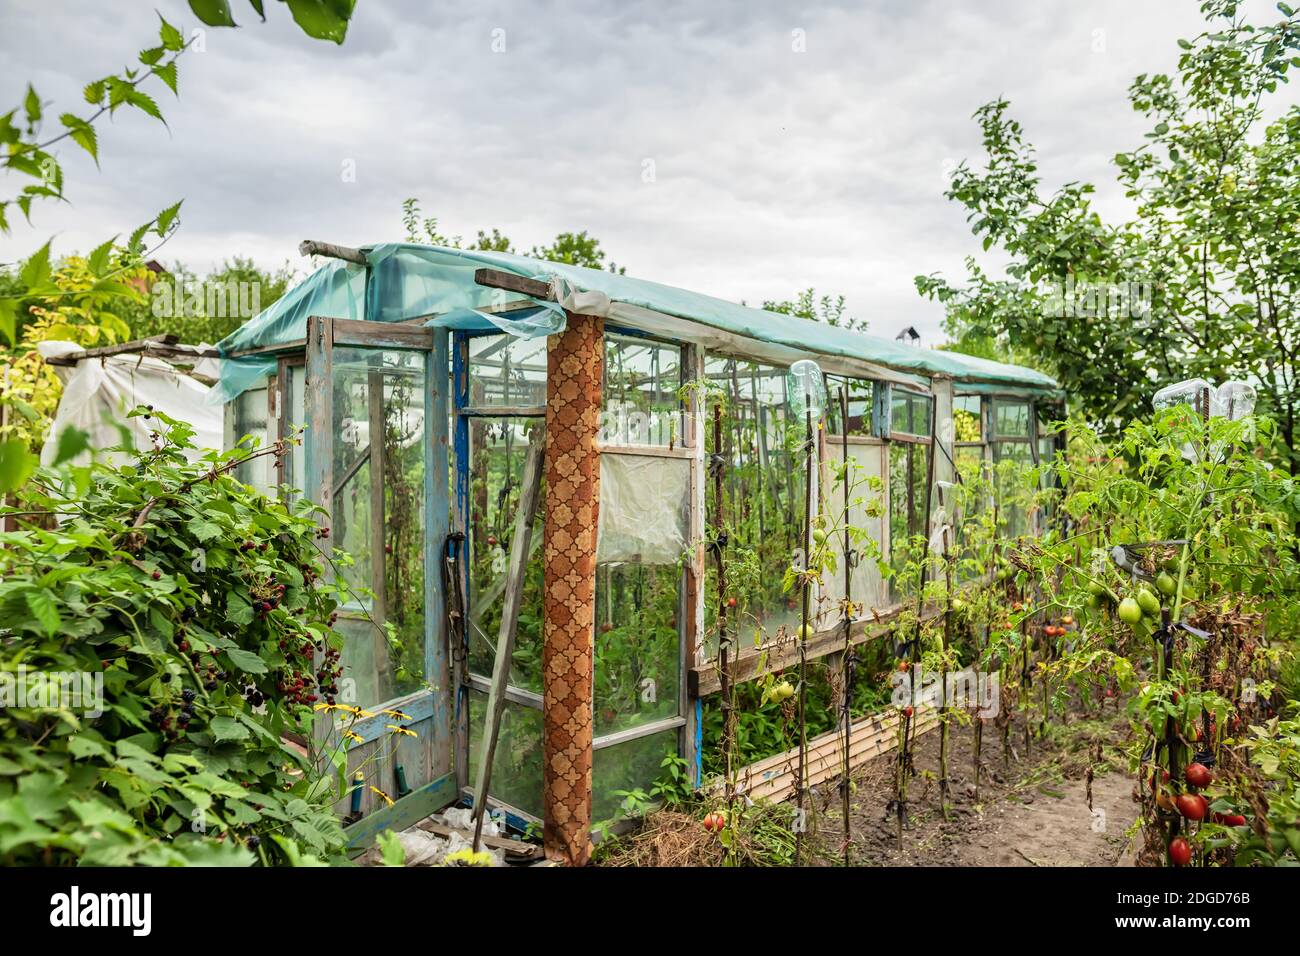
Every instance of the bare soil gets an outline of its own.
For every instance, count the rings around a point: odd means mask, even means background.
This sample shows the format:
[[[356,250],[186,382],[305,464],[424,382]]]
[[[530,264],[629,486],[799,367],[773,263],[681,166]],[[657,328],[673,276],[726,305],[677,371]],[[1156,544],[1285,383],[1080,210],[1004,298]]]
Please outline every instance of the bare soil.
[[[948,813],[944,814],[938,787],[940,730],[931,731],[916,742],[902,845],[898,841],[896,815],[892,808],[896,754],[885,754],[855,772],[850,815],[852,838],[850,858],[851,865],[994,866],[1114,866],[1133,865],[1126,832],[1138,815],[1133,779],[1125,772],[1126,761],[1119,751],[1127,732],[1124,720],[1108,709],[1104,714],[1052,723],[1042,738],[1035,721],[1027,753],[1023,723],[1012,724],[1006,754],[1000,731],[990,721],[984,725],[979,792],[975,792],[973,759],[974,727],[953,726],[950,736]],[[831,863],[842,861],[842,816],[838,789],[816,795],[815,841]],[[1092,769],[1090,810],[1087,774]]]

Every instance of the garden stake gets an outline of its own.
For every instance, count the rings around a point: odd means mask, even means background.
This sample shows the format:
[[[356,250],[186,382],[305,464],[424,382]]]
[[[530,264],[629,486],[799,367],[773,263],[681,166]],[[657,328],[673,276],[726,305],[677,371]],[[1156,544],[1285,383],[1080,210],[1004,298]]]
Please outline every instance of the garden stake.
[[[812,544],[811,512],[812,500],[813,458],[814,449],[811,412],[811,395],[806,393],[805,404],[806,433],[805,438],[805,485],[804,552],[801,586],[802,612],[798,646],[799,652],[799,747],[796,791],[799,828],[795,835],[795,865],[800,865],[803,831],[806,824],[804,813],[806,773],[807,730],[806,717],[807,677],[806,642],[809,620],[809,569],[811,564]]]
[[[913,667],[912,678],[916,676],[921,634],[921,621],[924,609],[924,591],[927,580],[929,529],[934,479],[935,449],[937,444],[935,416],[931,408],[931,420],[929,453],[927,457],[927,480],[923,526],[925,543],[925,548],[920,566],[915,637],[909,655]],[[896,782],[897,840],[901,850],[904,830],[908,770],[910,765],[911,733],[915,725],[910,716],[904,710]],[[911,686],[911,706],[914,712],[916,701],[914,682]]]
[[[722,451],[722,405],[718,403],[714,405],[713,428],[713,443],[715,454],[712,463],[714,486],[714,541],[712,545],[717,568],[718,618],[718,649],[721,707],[723,720],[721,741],[724,772],[724,794],[728,809],[729,820],[735,797],[732,762],[733,708],[730,662],[730,639],[727,628],[726,573],[724,555],[727,537],[724,531],[723,472],[725,461]]]
[[[847,384],[842,383],[840,389],[840,412],[842,445],[844,546],[843,551],[844,575],[844,599],[842,620],[844,631],[844,648],[842,662],[842,698],[844,734],[842,779],[843,849],[845,867],[850,865],[851,828],[850,823],[850,752],[852,732],[852,702],[855,662],[851,639],[851,623],[853,612],[851,593],[852,572],[851,539],[849,528],[849,482],[848,403]]]

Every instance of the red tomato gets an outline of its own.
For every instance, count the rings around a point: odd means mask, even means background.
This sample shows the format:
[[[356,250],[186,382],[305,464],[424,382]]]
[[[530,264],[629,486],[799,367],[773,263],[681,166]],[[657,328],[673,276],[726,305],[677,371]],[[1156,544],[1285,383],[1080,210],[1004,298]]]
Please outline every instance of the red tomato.
[[[1177,809],[1185,818],[1195,821],[1203,820],[1208,812],[1208,803],[1204,797],[1197,794],[1181,794],[1176,798],[1175,803]]]
[[[1184,774],[1186,782],[1191,786],[1201,790],[1207,787],[1213,782],[1213,774],[1209,769],[1199,762],[1195,762],[1188,765]]]
[[[1188,841],[1182,837],[1176,837],[1170,842],[1168,850],[1171,861],[1177,866],[1185,866],[1191,861],[1192,853],[1192,848]]]

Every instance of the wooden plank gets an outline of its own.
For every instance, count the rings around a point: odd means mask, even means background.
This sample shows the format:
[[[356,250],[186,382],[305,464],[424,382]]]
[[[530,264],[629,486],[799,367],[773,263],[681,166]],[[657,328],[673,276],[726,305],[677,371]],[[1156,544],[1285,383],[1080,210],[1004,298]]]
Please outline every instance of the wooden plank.
[[[307,256],[317,255],[345,260],[364,266],[368,265],[365,254],[354,248],[324,242],[309,240],[303,240],[299,246],[300,255]]]
[[[333,341],[335,345],[384,348],[429,350],[434,346],[433,329],[397,323],[359,320],[333,319]]]
[[[687,460],[694,459],[695,455],[693,449],[687,447],[679,446],[672,448],[660,445],[607,445],[598,443],[598,448],[601,454],[612,454],[669,458]]]
[[[401,831],[411,827],[454,801],[457,795],[454,774],[448,773],[415,790],[409,795],[364,817],[357,822],[345,828],[350,852],[354,854],[367,848],[379,833],[385,830]]]
[[[81,360],[125,354],[141,353],[152,350],[163,353],[192,355],[196,357],[214,357],[220,354],[212,349],[202,349],[197,346],[180,345],[177,334],[167,333],[116,344],[85,349],[62,356],[52,357],[45,360],[47,364],[62,366],[74,366]]]
[[[501,719],[506,704],[505,691],[508,684],[516,633],[516,627],[522,602],[531,540],[540,498],[542,479],[544,441],[540,439],[543,429],[533,431],[526,457],[512,542],[491,686],[485,718],[480,762],[475,789],[474,810],[474,849],[478,846]]]
[[[440,564],[450,523],[449,477],[449,398],[448,393],[449,333],[443,328],[433,331],[433,349],[426,354],[425,412],[424,425],[429,449],[424,478],[424,575],[425,679],[431,688],[434,706],[429,737],[430,765],[433,773],[441,774],[453,768],[451,732],[451,699],[455,691],[450,678],[446,605],[449,596],[443,590]]]
[[[793,635],[789,635],[785,640],[758,648],[749,647],[738,653],[731,663],[732,680],[739,684],[796,665],[798,658],[798,645]],[[859,619],[851,624],[850,643],[855,646],[887,636],[897,627],[897,619],[904,609],[900,603],[880,612],[875,619]],[[843,624],[838,624],[816,632],[807,642],[806,655],[810,661],[844,649]],[[693,695],[703,697],[716,693],[721,689],[716,662],[710,661],[688,670],[688,681]],[[940,614],[938,606],[930,606],[924,611],[923,620],[928,620]]]
[[[546,300],[552,300],[550,283],[499,270],[486,268],[480,268],[475,271],[474,279],[477,284],[519,293]]]
[[[784,800],[794,795],[799,755],[797,747],[741,768],[737,776],[737,793],[747,795],[752,799]],[[893,711],[882,715],[873,715],[856,722],[853,726],[849,758],[850,769],[856,769],[872,759],[897,748],[899,712]],[[813,786],[842,774],[843,754],[841,733],[836,729],[809,741],[805,766],[807,785]],[[928,709],[916,718],[915,733],[921,735],[939,726],[938,714]],[[709,790],[721,791],[722,781],[716,780],[710,784]]]

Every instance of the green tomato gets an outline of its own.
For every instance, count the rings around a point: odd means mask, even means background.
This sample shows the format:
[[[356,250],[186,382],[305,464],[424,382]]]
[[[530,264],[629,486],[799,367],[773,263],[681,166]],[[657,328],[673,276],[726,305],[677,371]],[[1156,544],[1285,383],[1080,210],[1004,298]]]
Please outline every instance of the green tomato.
[[[825,544],[827,537],[826,531],[821,528],[813,528],[812,537],[815,544],[819,546]]]
[[[1120,603],[1118,609],[1118,615],[1123,622],[1131,626],[1136,626],[1140,621],[1142,617],[1142,609],[1136,600],[1130,597],[1126,597]]]
[[[1138,589],[1136,596],[1136,601],[1142,612],[1153,617],[1159,615],[1161,606],[1158,598],[1149,590],[1143,587]]]
[[[1156,586],[1159,591],[1167,596],[1173,596],[1178,588],[1175,579],[1168,573],[1162,571],[1157,577],[1155,581]]]

